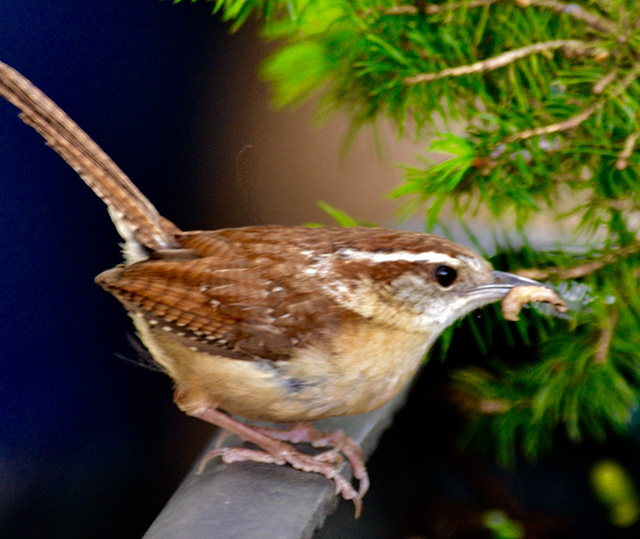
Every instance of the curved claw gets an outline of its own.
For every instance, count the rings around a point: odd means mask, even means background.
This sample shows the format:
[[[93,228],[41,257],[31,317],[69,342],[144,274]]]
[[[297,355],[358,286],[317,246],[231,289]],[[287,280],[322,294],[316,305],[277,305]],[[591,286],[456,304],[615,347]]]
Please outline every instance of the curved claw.
[[[240,447],[217,447],[205,454],[198,466],[197,474],[201,474],[208,462],[219,456],[227,463],[249,461],[282,465],[289,463],[293,468],[306,472],[319,474],[333,481],[336,487],[336,492],[341,494],[343,498],[354,502],[356,519],[362,512],[362,497],[369,485],[368,478],[361,451],[357,443],[340,431],[330,434],[323,433],[307,423],[299,423],[288,431],[258,427],[246,424],[212,407],[206,407],[198,410],[193,415],[231,432],[258,446],[259,450]],[[315,447],[334,447],[315,456],[299,452],[287,441],[295,443],[305,441],[310,443]],[[340,472],[343,462],[341,452],[350,463],[353,470],[353,474],[360,482],[359,493],[355,490],[352,484]]]
[[[294,425],[288,430],[260,427],[255,427],[261,432],[273,438],[293,443],[309,443],[316,448],[331,447],[344,455],[351,466],[353,475],[359,482],[358,494],[362,498],[369,489],[370,483],[360,446],[357,442],[340,430],[330,433],[326,433],[317,429],[307,422],[302,422]]]
[[[343,456],[335,449],[331,449],[318,454],[314,458],[321,461],[326,462],[332,462],[337,468],[341,468],[344,462]]]
[[[213,458],[221,457],[224,463],[244,462],[248,461],[280,465],[289,464],[294,468],[306,472],[320,474],[334,482],[336,495],[340,494],[344,499],[353,501],[355,508],[355,519],[360,516],[362,508],[361,495],[356,491],[348,480],[340,474],[337,467],[342,466],[343,458],[336,450],[326,451],[317,455],[307,455],[299,452],[287,444],[283,444],[283,450],[274,455],[264,451],[240,447],[226,447],[211,450],[203,456],[198,466],[197,475],[201,475],[206,466]]]

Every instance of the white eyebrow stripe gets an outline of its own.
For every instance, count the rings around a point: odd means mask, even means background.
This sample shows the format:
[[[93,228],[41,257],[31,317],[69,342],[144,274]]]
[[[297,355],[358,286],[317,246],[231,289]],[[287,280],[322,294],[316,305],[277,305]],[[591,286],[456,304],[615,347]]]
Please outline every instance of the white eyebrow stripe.
[[[473,269],[477,271],[482,271],[484,266],[482,262],[479,259],[466,256],[462,255],[463,256],[460,256],[461,261],[466,264]]]
[[[356,261],[365,260],[374,263],[381,263],[397,261],[416,262],[422,262],[436,264],[446,264],[455,267],[460,266],[460,261],[456,258],[450,256],[443,253],[430,251],[415,253],[405,251],[389,252],[371,252],[361,251],[354,249],[347,248],[339,250],[338,254]]]

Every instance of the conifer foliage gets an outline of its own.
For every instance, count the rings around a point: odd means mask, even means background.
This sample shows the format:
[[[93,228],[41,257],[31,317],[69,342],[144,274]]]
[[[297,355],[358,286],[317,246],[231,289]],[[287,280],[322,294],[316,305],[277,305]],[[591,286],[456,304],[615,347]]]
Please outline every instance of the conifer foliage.
[[[505,248],[493,259],[494,266],[555,283],[573,309],[565,319],[552,318],[544,309],[528,309],[516,325],[505,323],[498,312],[464,322],[486,357],[453,373],[455,392],[472,419],[472,432],[480,440],[491,440],[501,460],[509,461],[518,450],[532,458],[550,446],[553,433],[560,427],[575,441],[585,432],[602,439],[609,430],[627,431],[631,408],[638,402],[640,383],[640,212],[640,5],[633,0],[471,0],[426,2],[419,0],[213,0],[215,10],[236,28],[252,15],[261,17],[265,37],[280,40],[279,50],[266,62],[263,73],[271,83],[277,105],[296,104],[319,92],[321,108],[348,110],[356,125],[384,116],[392,118],[401,132],[411,130],[419,139],[431,140],[430,149],[450,157],[442,163],[406,168],[404,182],[394,193],[425,213],[427,229],[435,225],[445,208],[463,222],[475,214],[518,233],[521,247]],[[572,226],[571,247],[541,253],[530,247],[526,232],[528,219],[543,211]],[[457,134],[435,132],[442,123],[456,126]],[[440,345],[445,351],[452,335],[447,332]],[[498,342],[509,342],[513,348],[497,347]]]

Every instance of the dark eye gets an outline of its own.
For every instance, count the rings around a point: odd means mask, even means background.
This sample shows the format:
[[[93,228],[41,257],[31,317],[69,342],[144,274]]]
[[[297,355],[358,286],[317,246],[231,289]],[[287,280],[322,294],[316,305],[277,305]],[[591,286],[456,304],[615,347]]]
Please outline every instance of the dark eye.
[[[457,277],[457,273],[455,269],[449,266],[444,265],[440,265],[435,268],[434,272],[434,276],[437,282],[443,287],[448,287],[454,282]]]

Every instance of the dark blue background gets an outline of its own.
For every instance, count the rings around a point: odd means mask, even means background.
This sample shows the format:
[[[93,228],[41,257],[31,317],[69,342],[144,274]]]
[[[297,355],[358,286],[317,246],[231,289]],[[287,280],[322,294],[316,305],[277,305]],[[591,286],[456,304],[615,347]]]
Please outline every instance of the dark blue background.
[[[103,206],[61,158],[44,146],[42,139],[16,117],[17,110],[3,100],[0,104],[0,487],[0,537],[81,537],[139,537],[184,475],[212,429],[182,415],[172,404],[170,382],[165,376],[135,366],[117,355],[135,358],[137,354],[126,337],[133,332],[121,306],[92,282],[94,275],[119,263],[118,238]],[[188,211],[189,199],[175,194],[192,181],[193,161],[204,157],[221,160],[220,176],[205,178],[211,184],[221,183],[229,174],[223,142],[216,148],[200,148],[193,129],[202,118],[197,106],[204,93],[207,106],[224,108],[224,95],[204,86],[204,76],[224,80],[224,63],[232,60],[234,39],[205,2],[178,4],[148,0],[107,0],[48,2],[33,0],[13,0],[0,6],[0,59],[22,72],[63,108],[84,129],[93,137],[167,216],[186,228],[224,226],[224,211],[206,219]],[[223,118],[209,129],[224,131]],[[216,207],[215,200],[204,200],[202,206]]]

